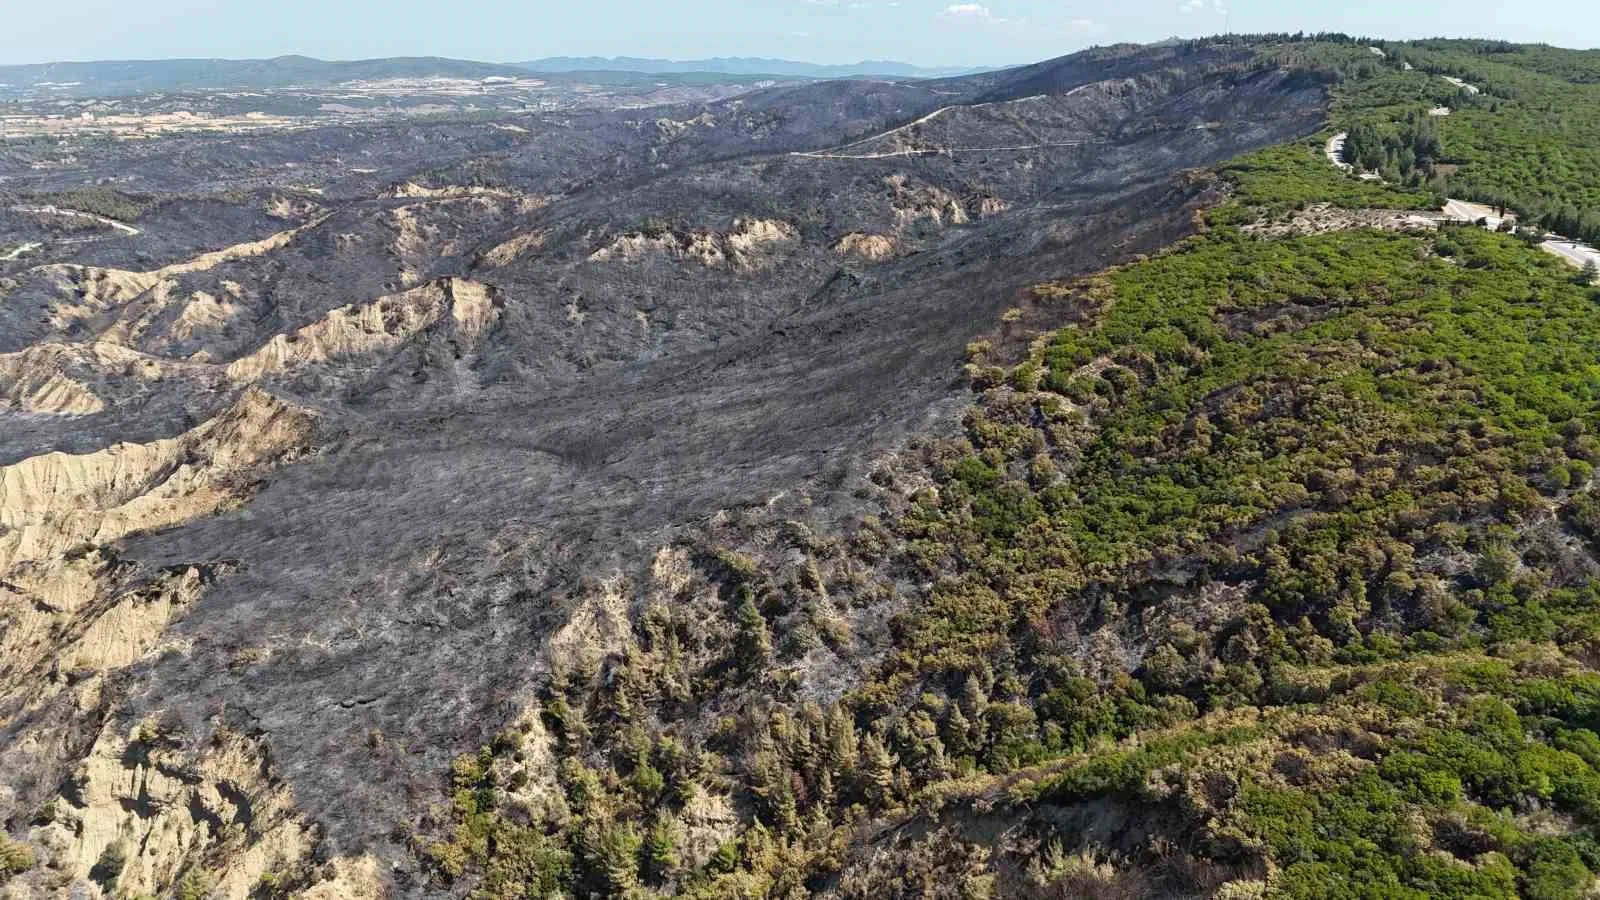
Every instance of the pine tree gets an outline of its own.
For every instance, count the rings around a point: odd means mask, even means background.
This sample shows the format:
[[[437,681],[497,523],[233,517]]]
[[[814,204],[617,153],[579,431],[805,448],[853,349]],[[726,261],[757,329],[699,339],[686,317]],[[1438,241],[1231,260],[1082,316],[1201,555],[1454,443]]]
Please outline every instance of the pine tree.
[[[815,808],[831,808],[836,798],[836,794],[832,776],[828,770],[823,769],[817,779],[816,796],[817,803]]]
[[[658,881],[667,879],[678,870],[681,864],[677,848],[677,832],[675,820],[669,814],[663,813],[658,815],[647,836],[645,849],[649,865],[651,877]]]
[[[963,712],[959,704],[951,704],[949,714],[944,727],[945,742],[951,755],[958,758],[971,754],[973,750],[971,739],[971,724]]]
[[[591,864],[593,872],[609,896],[623,895],[634,889],[638,882],[638,860],[642,840],[636,828],[629,822],[590,829],[583,837],[581,851]]]
[[[777,753],[770,749],[756,751],[749,767],[752,791],[759,801],[764,819],[783,831],[788,831],[795,824],[798,807],[788,771],[779,758]]]
[[[825,758],[828,770],[838,774],[850,771],[857,757],[857,738],[853,721],[841,706],[836,704],[829,709],[827,726],[828,740]]]
[[[896,761],[877,735],[871,733],[861,742],[860,757],[858,765],[859,779],[864,797],[871,804],[878,807],[886,807],[894,801],[895,769]]]
[[[826,726],[821,709],[813,702],[808,701],[803,706],[797,721],[795,738],[789,753],[791,764],[813,782],[823,762],[824,748],[826,744]]]
[[[755,670],[764,667],[770,660],[772,652],[772,643],[769,629],[765,619],[755,604],[753,596],[748,590],[743,590],[744,597],[736,612],[737,633],[736,650],[739,663],[748,670]]]
[[[983,685],[975,673],[969,673],[964,683],[961,704],[966,715],[970,718],[979,718],[988,704],[988,695]]]

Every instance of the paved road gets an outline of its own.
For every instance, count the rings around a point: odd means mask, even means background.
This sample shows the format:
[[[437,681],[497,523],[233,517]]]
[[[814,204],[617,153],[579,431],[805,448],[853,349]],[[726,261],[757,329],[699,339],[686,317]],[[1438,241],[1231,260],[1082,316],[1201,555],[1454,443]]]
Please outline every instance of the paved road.
[[[1573,266],[1581,268],[1589,262],[1593,262],[1600,267],[1600,251],[1580,243],[1563,238],[1554,238],[1541,243],[1541,248],[1559,257]]]

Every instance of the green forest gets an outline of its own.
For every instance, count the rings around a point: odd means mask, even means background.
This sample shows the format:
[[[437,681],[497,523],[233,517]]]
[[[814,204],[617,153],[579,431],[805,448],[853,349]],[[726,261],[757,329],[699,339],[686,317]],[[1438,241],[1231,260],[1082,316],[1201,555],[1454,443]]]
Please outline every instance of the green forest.
[[[1330,79],[1334,114],[1324,134],[1236,159],[1211,174],[1229,197],[1180,245],[1091,277],[1037,285],[1027,304],[969,347],[970,402],[958,436],[924,438],[873,474],[867,513],[841,532],[750,511],[684,549],[695,573],[646,608],[621,658],[574,666],[551,677],[538,710],[453,767],[454,799],[410,838],[438,882],[486,898],[577,896],[803,897],[823,888],[856,897],[1576,898],[1594,895],[1600,844],[1600,288],[1519,237],[1468,226],[1265,236],[1260,226],[1317,203],[1350,208],[1436,208],[1446,195],[1500,204],[1576,237],[1600,235],[1600,54],[1479,41],[1372,43],[1336,36],[1278,36],[1254,64],[1305,67]],[[801,690],[789,673],[827,652],[853,666],[855,685],[828,695]],[[1358,181],[1326,163],[1321,146],[1336,129],[1350,131],[1353,155],[1384,182]]]
[[[1349,131],[1345,160],[1382,176],[1390,184],[1477,201],[1518,212],[1524,221],[1584,241],[1600,241],[1600,84],[1594,73],[1600,54],[1477,41],[1430,41],[1413,44],[1381,44],[1386,56],[1360,58],[1358,49],[1346,48],[1344,60],[1332,58],[1342,80],[1335,92],[1335,115],[1339,126]]]

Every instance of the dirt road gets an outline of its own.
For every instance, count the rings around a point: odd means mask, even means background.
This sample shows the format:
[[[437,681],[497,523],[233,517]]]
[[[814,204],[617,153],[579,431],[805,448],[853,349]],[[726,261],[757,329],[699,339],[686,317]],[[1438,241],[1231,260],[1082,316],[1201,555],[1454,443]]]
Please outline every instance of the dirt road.
[[[1347,171],[1353,171],[1353,165],[1344,161],[1343,155],[1348,137],[1348,132],[1341,132],[1331,137],[1325,147],[1325,154],[1330,164]]]
[[[12,211],[32,214],[51,215],[89,220],[117,230],[128,236],[135,236],[141,233],[139,229],[117,220],[102,216],[85,212],[57,207],[52,205],[34,206],[12,206]]]

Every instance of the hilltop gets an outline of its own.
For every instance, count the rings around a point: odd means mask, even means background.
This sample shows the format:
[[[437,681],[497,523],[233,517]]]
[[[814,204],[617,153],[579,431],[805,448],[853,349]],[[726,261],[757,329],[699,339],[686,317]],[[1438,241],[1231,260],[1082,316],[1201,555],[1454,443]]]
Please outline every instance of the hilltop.
[[[1097,49],[1014,69],[935,79],[814,81],[651,105],[599,104],[109,140],[92,131],[6,145],[0,171],[0,889],[16,895],[285,897],[1586,897],[1600,872],[1600,499],[1600,284],[1541,245],[1548,231],[1589,238],[1600,213],[1600,54],[1485,41],[1372,42],[1339,35],[1265,35]]]

